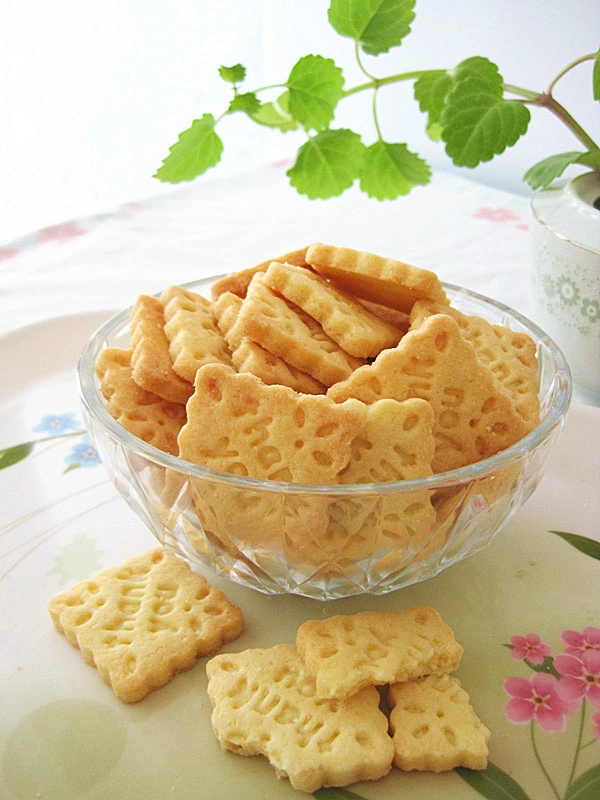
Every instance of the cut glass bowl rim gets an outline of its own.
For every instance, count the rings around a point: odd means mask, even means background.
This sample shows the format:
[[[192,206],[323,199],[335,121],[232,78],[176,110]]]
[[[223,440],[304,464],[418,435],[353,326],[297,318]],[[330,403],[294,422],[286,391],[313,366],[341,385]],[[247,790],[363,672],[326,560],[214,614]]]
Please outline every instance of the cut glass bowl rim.
[[[109,414],[94,375],[95,362],[108,337],[129,323],[131,307],[114,314],[93,333],[82,351],[77,368],[80,398],[89,413],[115,441],[159,465],[197,479],[208,479],[246,490],[291,494],[315,494],[358,497],[372,493],[382,494],[446,488],[485,477],[515,462],[533,451],[548,438],[557,425],[562,424],[571,401],[572,391],[571,374],[564,355],[554,341],[532,321],[507,305],[478,293],[444,281],[443,285],[452,300],[452,294],[492,308],[506,319],[515,320],[525,332],[536,337],[538,350],[543,344],[550,353],[556,372],[546,391],[546,396],[550,393],[553,383],[558,382],[555,398],[538,425],[528,434],[514,444],[494,455],[460,468],[420,478],[379,483],[343,484],[311,484],[275,481],[219,472],[166,453],[129,432]],[[208,286],[226,275],[219,275],[200,279],[180,285],[195,291]]]

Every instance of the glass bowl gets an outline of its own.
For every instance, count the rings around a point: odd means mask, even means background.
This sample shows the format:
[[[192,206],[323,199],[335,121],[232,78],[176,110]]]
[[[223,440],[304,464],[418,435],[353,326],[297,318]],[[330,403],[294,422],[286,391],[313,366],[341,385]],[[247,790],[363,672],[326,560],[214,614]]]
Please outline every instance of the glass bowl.
[[[563,355],[551,339],[535,325],[508,307],[462,288],[444,284],[452,305],[461,311],[530,335],[536,343],[540,385],[541,422],[534,430],[511,447],[472,465],[424,478],[387,483],[334,486],[274,482],[216,472],[162,452],[128,432],[108,414],[94,374],[94,365],[101,350],[108,346],[129,348],[130,308],[114,316],[92,336],[81,355],[78,370],[82,411],[88,432],[115,487],[158,539],[198,571],[208,570],[267,594],[287,593],[325,600],[365,593],[384,594],[427,579],[487,546],[537,487],[562,427],[571,397],[571,377]],[[394,532],[394,516],[412,506],[422,506],[424,498],[432,504],[427,522],[415,526],[410,535]],[[186,285],[209,298],[212,278]]]

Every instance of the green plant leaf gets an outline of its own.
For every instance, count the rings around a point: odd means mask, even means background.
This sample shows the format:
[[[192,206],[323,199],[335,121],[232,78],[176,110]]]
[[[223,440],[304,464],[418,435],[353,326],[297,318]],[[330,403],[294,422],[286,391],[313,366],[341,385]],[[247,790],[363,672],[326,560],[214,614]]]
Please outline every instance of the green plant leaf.
[[[428,115],[427,129],[428,135],[435,141],[439,141],[441,137],[440,119],[446,96],[453,86],[452,76],[445,70],[436,70],[425,73],[414,82],[414,96],[419,106],[420,110]]]
[[[224,81],[235,84],[242,83],[246,76],[246,68],[240,63],[230,67],[222,66],[219,69],[219,75]]]
[[[558,536],[584,554],[589,556],[600,561],[600,542],[590,538],[575,534],[564,532],[551,530],[550,533]]]
[[[530,113],[527,107],[517,100],[505,100],[503,92],[503,80],[494,64],[487,59],[475,57],[460,63],[455,72],[455,85],[448,94],[440,119],[442,126],[442,137],[446,144],[446,152],[455,165],[472,168],[502,153],[508,147],[513,145],[526,132],[530,119]]]
[[[370,197],[380,200],[392,200],[402,195],[406,195],[417,185],[426,185],[431,180],[431,170],[425,161],[416,154],[409,151],[406,144],[392,144],[379,140],[365,150],[363,166],[360,178],[360,189]]]
[[[600,48],[596,54],[593,66],[592,75],[592,79],[593,99],[596,101],[600,101]]]
[[[289,92],[286,91],[275,100],[271,102],[263,103],[257,111],[251,114],[252,118],[256,123],[280,130],[281,132],[285,132],[298,129],[299,123],[293,118],[289,112]]]
[[[600,764],[597,764],[578,777],[570,786],[565,795],[565,800],[597,800],[600,795]]]
[[[376,55],[387,52],[393,47],[400,45],[405,36],[409,33],[411,24],[415,17],[414,9],[416,0],[364,0],[360,2],[353,0],[331,0],[328,12],[329,22],[339,35],[353,39],[359,43],[366,54]]]
[[[25,459],[32,451],[35,445],[35,441],[23,443],[0,450],[0,470],[7,468]]]
[[[328,129],[309,139],[298,151],[295,163],[287,172],[291,185],[295,187],[299,193],[305,195],[311,199],[326,199],[340,195],[353,184],[360,174],[364,156],[365,147],[357,133],[347,129]]]
[[[475,771],[460,767],[454,769],[457,775],[488,800],[531,800],[518,783],[512,777],[490,762],[485,770]]]
[[[336,66],[334,61],[318,55],[309,55],[299,59],[292,69],[286,84],[289,91],[289,97],[288,106],[290,114],[308,130],[314,129],[318,131],[327,128],[333,119],[336,106],[343,94],[344,79],[342,70]]]
[[[223,143],[215,131],[215,120],[212,114],[204,114],[201,118],[193,121],[191,127],[180,134],[177,142],[170,148],[169,155],[163,160],[162,165],[153,176],[164,182],[175,183],[192,180],[201,175],[220,161],[223,149]]]
[[[536,189],[548,186],[552,181],[561,176],[566,168],[571,165],[580,162],[581,157],[585,154],[580,151],[572,151],[550,156],[535,164],[527,170],[523,178],[525,182],[529,184],[532,189]]]
[[[250,92],[246,93],[236,93],[231,101],[228,109],[228,113],[232,113],[237,111],[241,111],[252,116],[260,110],[260,102],[254,92]]]
[[[314,792],[313,795],[318,800],[366,800],[363,796],[343,788],[321,788]]]

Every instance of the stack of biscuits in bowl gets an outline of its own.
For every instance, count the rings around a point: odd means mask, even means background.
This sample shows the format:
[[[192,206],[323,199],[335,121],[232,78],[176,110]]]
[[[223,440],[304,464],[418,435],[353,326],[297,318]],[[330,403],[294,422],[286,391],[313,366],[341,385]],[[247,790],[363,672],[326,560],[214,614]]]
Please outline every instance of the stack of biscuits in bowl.
[[[485,544],[508,511],[501,499],[519,485],[521,465],[508,457],[491,471],[480,466],[527,437],[540,424],[540,389],[537,344],[524,326],[509,327],[458,307],[461,303],[485,309],[486,299],[444,286],[434,273],[392,259],[343,247],[317,243],[214,280],[204,295],[194,287],[171,285],[159,296],[140,295],[130,312],[128,345],[106,342],[94,360],[97,383],[111,417],[134,436],[172,457],[163,488],[161,526],[169,528],[172,515],[178,516],[176,539],[185,538],[184,550],[237,579],[266,591],[306,591],[311,596],[343,596],[361,591],[386,591],[428,576],[474,548],[473,525],[452,545],[455,527],[467,505],[486,506]],[[198,520],[173,508],[191,502]]]

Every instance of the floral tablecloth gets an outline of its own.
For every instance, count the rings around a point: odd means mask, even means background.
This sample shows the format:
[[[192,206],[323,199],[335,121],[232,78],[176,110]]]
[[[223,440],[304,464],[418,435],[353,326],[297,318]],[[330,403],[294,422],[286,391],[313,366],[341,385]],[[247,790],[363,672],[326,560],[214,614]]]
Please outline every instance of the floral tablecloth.
[[[261,759],[244,759],[221,751],[211,730],[204,660],[138,704],[124,707],[52,625],[45,604],[55,593],[155,544],[154,538],[112,488],[82,425],[74,373],[84,342],[111,310],[130,305],[139,293],[155,293],[166,286],[239,269],[317,240],[369,250],[435,270],[443,280],[489,295],[527,314],[529,310],[529,200],[449,175],[436,175],[432,185],[396,202],[382,205],[351,192],[327,203],[305,201],[286,185],[283,163],[224,179],[211,179],[95,217],[69,221],[0,247],[0,492],[2,515],[0,522],[0,797],[7,800],[113,800],[161,797],[261,800],[301,797]],[[298,625],[308,618],[373,608],[383,610],[420,604],[434,605],[453,628],[465,651],[458,675],[482,721],[491,729],[490,766],[482,774],[459,769],[442,775],[392,772],[386,779],[336,793],[316,792],[318,798],[428,799],[470,800],[480,797],[520,800],[596,800],[600,795],[600,496],[600,409],[574,404],[539,489],[487,549],[425,582],[382,597],[364,596],[325,604],[302,597],[266,596],[214,576],[207,576],[244,610],[245,632],[228,650],[292,641]]]

